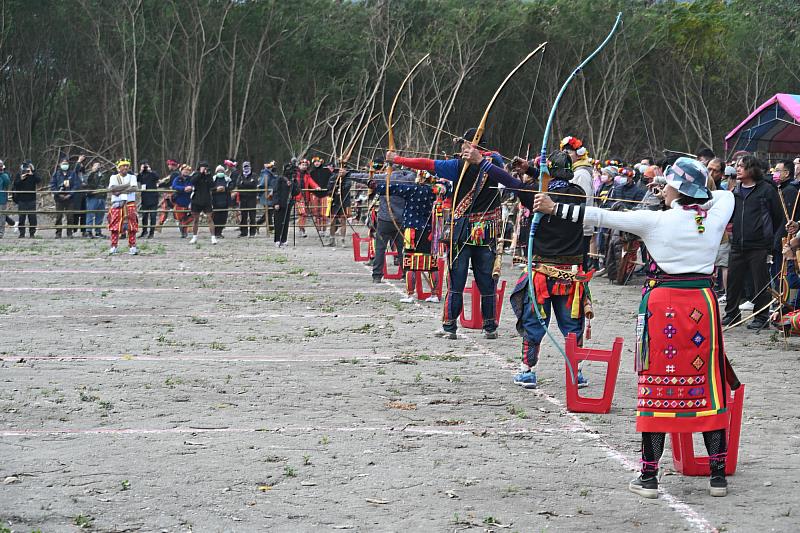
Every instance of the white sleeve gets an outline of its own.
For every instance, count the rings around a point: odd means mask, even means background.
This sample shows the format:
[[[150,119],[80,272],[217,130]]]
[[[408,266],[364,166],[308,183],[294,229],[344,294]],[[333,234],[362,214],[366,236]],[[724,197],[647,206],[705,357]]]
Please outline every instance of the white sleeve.
[[[581,187],[584,191],[586,195],[586,206],[593,206],[594,203],[593,192],[594,194],[591,173],[583,167],[581,167],[575,174],[571,182]]]
[[[138,182],[137,178],[135,174],[131,173],[130,176],[130,185],[136,187],[138,187]]]
[[[718,218],[725,226],[729,222],[734,210],[735,200],[733,193],[725,190],[712,190],[713,204],[709,211],[709,217]]]
[[[643,238],[646,238],[650,232],[659,226],[663,213],[660,211],[638,210],[632,211],[612,211],[595,207],[585,207],[584,213],[583,223],[585,227],[590,227],[594,226],[615,229],[631,233]]]

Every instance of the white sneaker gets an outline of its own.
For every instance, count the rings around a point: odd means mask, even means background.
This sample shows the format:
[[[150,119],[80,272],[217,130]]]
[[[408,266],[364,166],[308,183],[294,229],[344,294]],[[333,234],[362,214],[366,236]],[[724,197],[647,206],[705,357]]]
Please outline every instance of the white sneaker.
[[[9,225],[13,228],[17,228],[19,226],[19,222],[18,221],[15,221]]]
[[[190,241],[190,244],[195,244],[197,241],[197,235],[193,235]]]
[[[440,302],[440,298],[439,297],[435,295],[432,295],[425,299],[426,302],[434,303],[438,303]]]
[[[403,303],[412,303],[414,302],[414,298],[411,296],[407,296],[405,297],[400,299],[400,302]]]
[[[217,244],[217,237],[215,236],[211,236],[211,244],[213,245]]]
[[[723,295],[718,298],[718,303],[721,305],[723,305],[727,303],[727,300],[726,295],[723,294]]]
[[[740,311],[751,311],[754,309],[754,305],[751,301],[746,301],[740,305],[739,308]]]
[[[111,247],[108,253],[109,255],[113,255],[117,254],[117,247]]]
[[[132,255],[138,255],[138,250],[136,246],[134,246],[129,249],[129,254]]]
[[[276,248],[280,248],[281,244],[280,242],[275,242],[274,244]]]

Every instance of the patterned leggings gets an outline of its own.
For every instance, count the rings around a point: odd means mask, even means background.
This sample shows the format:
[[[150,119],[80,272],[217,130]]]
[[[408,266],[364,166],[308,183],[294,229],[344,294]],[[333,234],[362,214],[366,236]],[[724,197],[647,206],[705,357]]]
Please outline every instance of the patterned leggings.
[[[642,472],[643,476],[654,476],[658,471],[658,464],[664,449],[666,433],[642,432]],[[711,475],[723,475],[724,473],[727,450],[726,434],[724,429],[721,429],[702,433],[710,461]]]
[[[123,207],[110,207],[108,218],[108,225],[111,236],[111,247],[117,247],[120,233],[121,232],[126,218],[128,223],[128,228],[127,233],[129,246],[133,248],[136,244],[136,233],[139,228],[135,202],[129,202]]]

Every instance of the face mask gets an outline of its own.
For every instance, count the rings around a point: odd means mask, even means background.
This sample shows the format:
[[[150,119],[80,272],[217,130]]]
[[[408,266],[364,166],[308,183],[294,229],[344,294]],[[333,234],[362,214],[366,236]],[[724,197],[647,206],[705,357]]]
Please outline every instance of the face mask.
[[[69,164],[65,163],[64,163],[60,165],[61,170],[65,171],[69,170]]]
[[[627,178],[623,176],[617,176],[614,178],[615,184],[620,185],[626,184],[627,182]]]
[[[220,178],[224,178],[225,177],[225,173],[223,172],[218,172],[216,175],[216,177]]]
[[[774,172],[772,175],[774,182],[778,183],[780,182],[781,174],[780,172]]]

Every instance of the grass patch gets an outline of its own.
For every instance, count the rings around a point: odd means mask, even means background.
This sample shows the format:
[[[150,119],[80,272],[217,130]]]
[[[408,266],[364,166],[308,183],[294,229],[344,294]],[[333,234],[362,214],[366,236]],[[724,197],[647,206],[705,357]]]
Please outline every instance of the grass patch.
[[[507,406],[507,411],[512,415],[517,417],[521,419],[526,419],[529,417],[523,409],[515,405]]]

